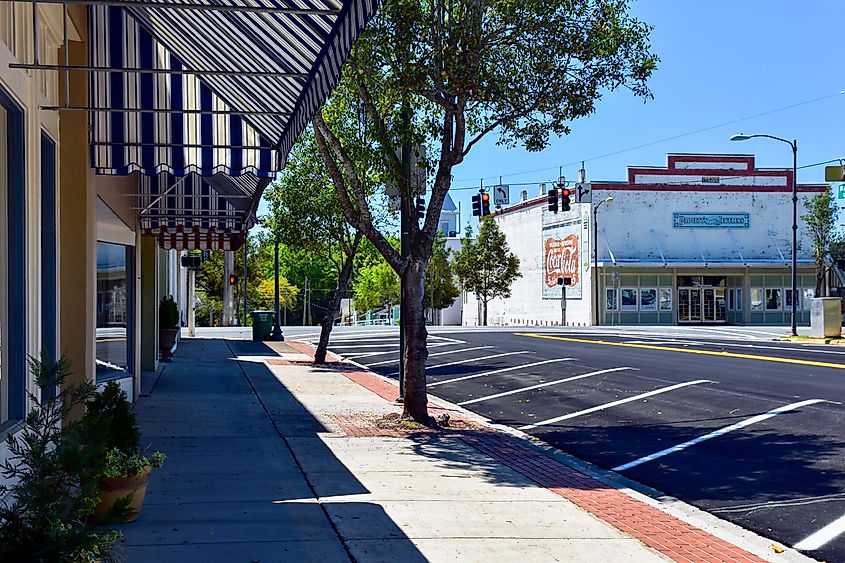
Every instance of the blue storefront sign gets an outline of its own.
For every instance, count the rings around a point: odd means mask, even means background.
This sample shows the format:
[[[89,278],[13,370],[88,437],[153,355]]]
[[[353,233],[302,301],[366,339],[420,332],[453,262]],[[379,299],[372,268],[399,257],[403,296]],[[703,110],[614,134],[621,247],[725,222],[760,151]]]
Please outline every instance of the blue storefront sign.
[[[685,213],[675,212],[673,215],[673,227],[678,228],[749,228],[750,224],[749,213]]]

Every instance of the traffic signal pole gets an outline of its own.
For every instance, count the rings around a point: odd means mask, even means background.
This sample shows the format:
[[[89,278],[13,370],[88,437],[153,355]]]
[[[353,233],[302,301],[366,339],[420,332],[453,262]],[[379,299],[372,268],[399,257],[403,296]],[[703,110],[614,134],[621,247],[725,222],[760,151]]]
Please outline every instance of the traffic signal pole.
[[[405,354],[406,353],[404,324],[407,318],[406,309],[405,284],[402,276],[400,276],[400,308],[399,331],[400,349],[399,394],[395,402],[404,403]],[[400,253],[403,259],[407,258],[410,254],[409,225],[409,207],[413,194],[409,191],[406,198],[400,197]],[[402,172],[404,177],[406,190],[410,188],[411,174],[411,147],[406,141],[401,148],[402,164]],[[402,118],[406,131],[410,128],[411,114],[410,106],[406,103],[402,110]]]

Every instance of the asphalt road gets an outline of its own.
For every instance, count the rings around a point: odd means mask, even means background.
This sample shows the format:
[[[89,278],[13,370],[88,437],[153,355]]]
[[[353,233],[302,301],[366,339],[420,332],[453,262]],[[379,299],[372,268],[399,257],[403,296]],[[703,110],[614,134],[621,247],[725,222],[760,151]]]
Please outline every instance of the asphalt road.
[[[845,440],[843,394],[845,375],[845,347],[800,345],[771,341],[777,329],[703,328],[699,330],[548,330],[529,329],[508,331],[431,329],[428,371],[429,392],[501,423],[519,428],[567,452],[669,494],[818,559],[845,562]],[[330,349],[387,376],[398,376],[398,337],[394,329],[373,328],[335,333]]]

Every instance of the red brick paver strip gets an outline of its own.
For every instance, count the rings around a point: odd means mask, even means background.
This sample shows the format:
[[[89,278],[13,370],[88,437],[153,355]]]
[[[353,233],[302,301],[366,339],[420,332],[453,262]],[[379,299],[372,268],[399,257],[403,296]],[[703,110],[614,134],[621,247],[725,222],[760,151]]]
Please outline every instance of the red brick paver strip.
[[[347,415],[331,417],[348,436],[387,436],[400,437],[425,432],[458,437],[475,449],[572,502],[589,513],[608,523],[675,561],[692,562],[759,562],[764,560],[732,544],[630,496],[535,449],[525,445],[513,437],[456,416],[468,430],[439,430],[380,427],[374,417],[363,415]],[[329,366],[348,378],[392,403],[397,394],[397,386],[361,369],[345,369],[339,364]],[[313,357],[313,347],[300,343],[290,343],[294,348]]]

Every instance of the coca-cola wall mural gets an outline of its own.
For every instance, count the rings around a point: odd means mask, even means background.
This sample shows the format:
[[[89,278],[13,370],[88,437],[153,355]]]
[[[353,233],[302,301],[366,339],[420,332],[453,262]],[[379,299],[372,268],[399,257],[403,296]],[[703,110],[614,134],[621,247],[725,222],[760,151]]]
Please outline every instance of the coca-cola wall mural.
[[[571,282],[566,288],[566,299],[580,299],[582,295],[582,270],[579,266],[581,261],[581,249],[582,227],[580,218],[543,227],[542,234],[544,265],[543,288],[543,298],[560,300],[561,296],[561,289],[558,283],[558,278],[571,278]]]

